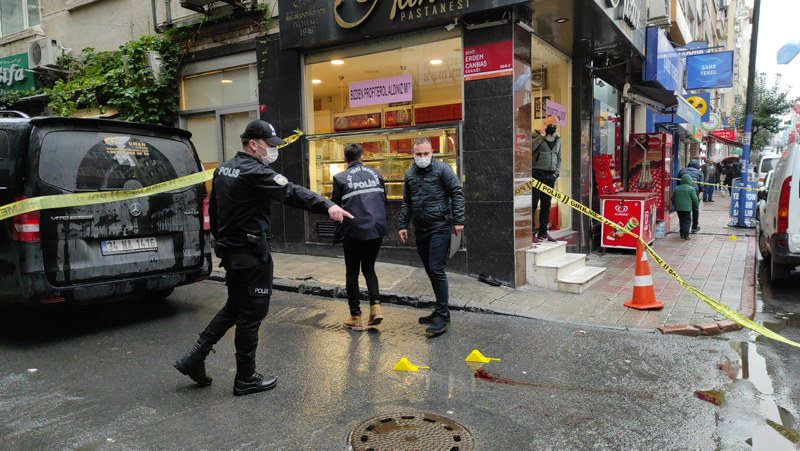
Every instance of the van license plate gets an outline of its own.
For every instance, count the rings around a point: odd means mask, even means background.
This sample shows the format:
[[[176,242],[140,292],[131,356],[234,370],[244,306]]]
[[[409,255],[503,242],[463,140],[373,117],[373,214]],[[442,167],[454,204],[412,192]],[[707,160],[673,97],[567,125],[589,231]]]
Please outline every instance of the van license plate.
[[[102,255],[108,255],[152,251],[157,251],[157,242],[155,237],[146,237],[144,238],[138,238],[101,241]]]

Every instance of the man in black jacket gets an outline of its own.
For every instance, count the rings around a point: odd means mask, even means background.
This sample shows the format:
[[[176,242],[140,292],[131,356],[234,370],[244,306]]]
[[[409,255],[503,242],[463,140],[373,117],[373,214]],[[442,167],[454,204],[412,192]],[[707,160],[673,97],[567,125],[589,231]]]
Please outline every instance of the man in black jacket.
[[[345,146],[344,155],[348,168],[334,176],[331,200],[355,216],[351,221],[347,219],[336,226],[335,241],[343,241],[343,246],[346,270],[346,285],[350,314],[343,323],[344,327],[357,331],[363,330],[359,301],[360,293],[358,281],[360,267],[366,281],[370,305],[370,314],[367,325],[379,325],[384,318],[380,304],[379,284],[374,266],[383,238],[391,233],[387,218],[387,204],[384,181],[380,171],[363,165],[363,147],[356,143]]]
[[[414,163],[406,173],[400,219],[398,224],[399,236],[404,244],[408,236],[408,223],[413,219],[417,250],[431,282],[436,298],[434,310],[432,314],[419,318],[421,324],[431,324],[425,331],[432,334],[439,334],[445,331],[450,320],[448,279],[444,270],[448,256],[451,232],[459,235],[463,230],[465,222],[464,211],[464,197],[461,184],[450,166],[433,158],[431,141],[425,137],[415,139],[413,147]]]
[[[210,322],[192,349],[173,364],[177,369],[201,386],[209,386],[213,380],[205,373],[205,360],[214,345],[235,325],[236,371],[233,395],[240,396],[272,389],[277,383],[277,377],[265,377],[256,372],[255,354],[258,342],[258,330],[268,311],[272,291],[273,263],[269,250],[270,229],[270,204],[272,200],[320,214],[327,213],[332,220],[341,222],[344,217],[353,218],[349,213],[325,198],[305,188],[293,184],[269,166],[278,158],[278,147],[287,143],[277,136],[272,124],[257,120],[249,123],[241,137],[243,150],[217,168],[214,173],[209,202],[210,228],[217,241],[215,251],[226,271],[227,303]]]

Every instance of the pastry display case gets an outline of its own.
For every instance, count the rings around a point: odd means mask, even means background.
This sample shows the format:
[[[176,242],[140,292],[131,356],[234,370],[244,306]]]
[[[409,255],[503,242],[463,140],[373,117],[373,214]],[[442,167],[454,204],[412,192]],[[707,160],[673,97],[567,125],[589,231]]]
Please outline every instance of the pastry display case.
[[[311,163],[310,180],[310,188],[330,199],[333,176],[347,168],[344,158],[344,149],[349,143],[360,143],[364,150],[364,165],[381,171],[383,175],[388,199],[402,199],[404,175],[413,163],[412,144],[416,138],[423,136],[431,140],[434,158],[450,165],[456,174],[460,174],[458,170],[459,141],[457,126],[432,128],[404,128],[400,130],[382,130],[378,132],[339,133],[309,137],[309,155]]]

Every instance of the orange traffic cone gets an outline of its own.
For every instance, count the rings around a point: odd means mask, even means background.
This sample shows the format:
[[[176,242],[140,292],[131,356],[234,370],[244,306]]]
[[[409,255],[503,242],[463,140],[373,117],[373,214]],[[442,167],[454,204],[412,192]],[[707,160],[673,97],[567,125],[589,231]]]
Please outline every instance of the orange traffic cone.
[[[641,242],[637,242],[636,262],[634,284],[633,299],[627,301],[624,306],[641,310],[646,309],[654,309],[661,308],[665,305],[664,302],[656,301],[655,296],[652,277],[650,271],[646,253]]]

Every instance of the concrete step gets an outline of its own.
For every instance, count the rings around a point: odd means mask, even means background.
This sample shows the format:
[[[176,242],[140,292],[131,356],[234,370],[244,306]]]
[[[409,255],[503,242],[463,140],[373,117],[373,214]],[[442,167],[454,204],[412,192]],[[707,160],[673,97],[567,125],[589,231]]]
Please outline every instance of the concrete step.
[[[529,270],[526,274],[527,282],[532,285],[553,290],[558,290],[558,280],[564,278],[569,274],[585,266],[586,254],[566,253],[534,265],[529,265]]]
[[[557,280],[558,282],[558,290],[561,291],[581,294],[589,287],[599,280],[603,279],[606,268],[600,267],[585,266]]]
[[[556,243],[541,243],[532,245],[532,248],[527,250],[526,262],[530,265],[535,265],[566,253],[566,249],[567,241],[560,241]]]

